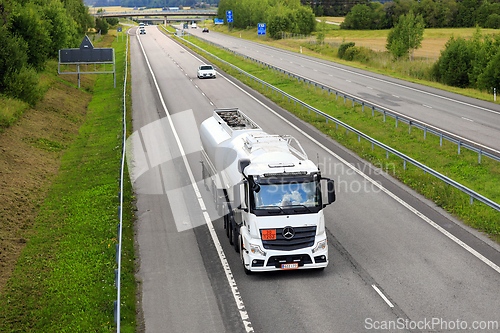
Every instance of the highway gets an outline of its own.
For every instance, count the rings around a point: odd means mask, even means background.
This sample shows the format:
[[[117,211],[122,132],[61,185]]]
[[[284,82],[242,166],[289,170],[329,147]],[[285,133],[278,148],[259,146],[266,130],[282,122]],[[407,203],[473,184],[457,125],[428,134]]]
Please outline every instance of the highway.
[[[304,55],[296,52],[286,51],[277,48],[211,31],[203,34],[200,29],[189,29],[190,33],[233,50],[237,52],[284,69],[323,84],[348,93],[440,129],[448,133],[456,135],[477,144],[494,149],[496,153],[500,153],[500,105],[475,99],[429,87],[389,77]]]
[[[481,234],[468,228],[424,198],[368,164],[316,130],[220,71],[216,79],[199,80],[195,71],[204,60],[185,49],[151,25],[145,35],[138,35],[135,27],[130,29],[133,134],[128,141],[129,166],[137,201],[136,236],[141,307],[145,332],[347,332],[382,331],[383,325],[399,324],[389,331],[443,331],[443,325],[500,324],[500,274],[500,247]],[[211,196],[201,180],[199,126],[217,108],[238,107],[269,133],[291,135],[298,139],[311,159],[318,160],[323,175],[336,181],[337,201],[324,210],[329,242],[330,265],[323,271],[291,271],[245,275],[237,254],[227,240],[220,216],[215,213]]]

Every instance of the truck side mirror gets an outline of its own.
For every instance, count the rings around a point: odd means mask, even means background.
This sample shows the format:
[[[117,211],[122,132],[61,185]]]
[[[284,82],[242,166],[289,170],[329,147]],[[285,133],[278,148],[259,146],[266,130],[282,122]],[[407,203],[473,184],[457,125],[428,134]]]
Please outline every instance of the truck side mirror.
[[[246,195],[245,191],[244,182],[241,182],[233,186],[234,199],[233,202],[233,210],[236,209],[246,210],[247,209],[246,200],[245,202]]]
[[[326,193],[324,192],[325,188],[323,186],[322,198],[323,196],[323,208],[332,203],[335,202],[336,198],[335,191],[334,182],[335,181],[327,178],[322,178],[322,180],[326,181]]]

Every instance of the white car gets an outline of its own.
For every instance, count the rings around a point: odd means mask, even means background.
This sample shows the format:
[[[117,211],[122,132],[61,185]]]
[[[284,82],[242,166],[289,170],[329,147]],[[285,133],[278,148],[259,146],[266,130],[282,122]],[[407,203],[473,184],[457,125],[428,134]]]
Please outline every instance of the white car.
[[[204,65],[199,66],[197,73],[198,78],[216,78],[216,72],[212,65],[208,65],[204,64]]]

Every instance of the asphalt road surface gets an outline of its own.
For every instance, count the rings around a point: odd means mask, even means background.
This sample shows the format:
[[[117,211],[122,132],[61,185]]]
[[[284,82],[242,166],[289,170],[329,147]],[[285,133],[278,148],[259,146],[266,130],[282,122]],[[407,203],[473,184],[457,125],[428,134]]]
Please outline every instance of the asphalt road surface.
[[[415,119],[448,133],[486,147],[492,148],[498,154],[500,150],[500,106],[496,104],[462,96],[437,89],[396,79],[300,54],[296,52],[286,51],[250,41],[214,32],[203,34],[200,29],[189,29],[190,33],[228,48],[237,52],[284,69],[323,84],[348,93],[411,118]]]
[[[135,28],[130,29],[133,134],[129,140],[129,167],[137,198],[136,238],[140,265],[137,276],[141,281],[141,301],[146,332],[336,332],[392,331],[455,332],[466,325],[474,331],[498,332],[500,321],[500,267],[500,247],[479,233],[469,229],[430,202],[355,156],[335,142],[220,71],[216,79],[199,80],[195,71],[204,60],[186,50],[151,25],[145,35],[138,35]],[[323,175],[336,181],[337,201],[324,210],[329,242],[330,265],[323,271],[302,270],[245,275],[238,256],[226,238],[221,219],[214,211],[212,195],[204,188],[201,176],[198,128],[202,121],[211,116],[214,108],[238,107],[269,133],[291,135],[298,139],[311,159],[319,163]]]

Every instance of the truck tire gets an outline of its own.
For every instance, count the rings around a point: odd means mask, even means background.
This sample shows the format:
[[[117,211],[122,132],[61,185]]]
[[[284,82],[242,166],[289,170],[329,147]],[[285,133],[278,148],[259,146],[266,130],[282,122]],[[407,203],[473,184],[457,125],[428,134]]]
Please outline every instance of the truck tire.
[[[234,244],[233,237],[233,228],[232,223],[229,219],[228,230],[228,236],[230,245],[233,245]]]
[[[233,243],[235,251],[238,253],[240,252],[239,235],[240,235],[239,228],[237,225],[233,232]]]

